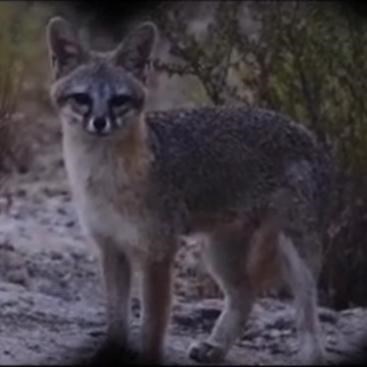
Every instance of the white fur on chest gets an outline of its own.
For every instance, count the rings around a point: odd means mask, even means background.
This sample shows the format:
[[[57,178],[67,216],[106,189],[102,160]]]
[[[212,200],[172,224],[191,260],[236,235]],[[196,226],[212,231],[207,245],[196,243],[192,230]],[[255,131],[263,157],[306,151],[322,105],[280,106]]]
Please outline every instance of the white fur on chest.
[[[112,164],[105,152],[94,149],[86,149],[85,147],[71,146],[67,138],[64,144],[64,157],[69,179],[81,224],[86,235],[94,239],[101,238],[110,239],[114,245],[122,247],[126,250],[136,252],[147,252],[146,245],[144,238],[145,229],[149,220],[148,216],[144,215],[138,210],[134,210],[134,206],[123,205],[123,200],[117,204],[124,194],[119,183],[124,183],[128,188],[128,181],[122,165]]]
[[[131,214],[117,211],[113,206],[105,202],[103,197],[95,197],[87,196],[84,200],[84,202],[81,207],[81,213],[80,218],[83,223],[83,227],[89,236],[94,237],[97,235],[106,238],[111,238],[115,245],[125,248],[134,248],[137,250],[144,247],[144,241],[143,230],[140,219],[133,216]]]

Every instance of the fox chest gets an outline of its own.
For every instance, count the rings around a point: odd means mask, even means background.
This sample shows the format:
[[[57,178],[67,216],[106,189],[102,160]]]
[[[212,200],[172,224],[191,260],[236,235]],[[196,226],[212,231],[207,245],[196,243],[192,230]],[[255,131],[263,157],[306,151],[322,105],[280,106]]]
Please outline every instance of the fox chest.
[[[119,195],[114,196],[109,192],[97,192],[86,189],[84,194],[81,198],[80,203],[81,210],[80,215],[82,224],[88,235],[94,239],[98,244],[103,246],[105,241],[117,246],[134,251],[144,251],[148,245],[148,241],[153,227],[153,215],[145,206],[139,194],[133,190],[127,190]]]
[[[73,165],[69,170],[69,178],[71,183],[74,199],[81,224],[86,234],[97,242],[111,241],[114,245],[129,247],[138,249],[144,247],[152,227],[154,215],[146,206],[146,196],[144,186],[141,182],[130,181],[110,170],[103,171],[103,166],[98,169],[91,169],[77,170]]]
[[[124,201],[114,202],[103,196],[92,196],[87,194],[82,201],[81,206],[82,211],[81,218],[85,228],[89,234],[96,238],[108,238],[117,243],[123,244],[128,243],[131,245],[138,246],[143,241],[145,229],[147,227],[149,218],[142,211],[135,207],[128,207],[130,203],[124,206]]]

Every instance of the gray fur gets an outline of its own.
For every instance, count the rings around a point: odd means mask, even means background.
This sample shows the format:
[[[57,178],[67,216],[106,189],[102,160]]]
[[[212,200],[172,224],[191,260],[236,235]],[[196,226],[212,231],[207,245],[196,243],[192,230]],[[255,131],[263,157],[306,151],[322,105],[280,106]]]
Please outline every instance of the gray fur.
[[[63,141],[66,166],[81,222],[89,239],[101,248],[108,303],[109,337],[126,341],[130,280],[135,263],[140,263],[143,274],[143,289],[142,350],[149,361],[160,361],[162,354],[163,342],[169,314],[172,263],[180,237],[199,234],[210,271],[225,295],[226,305],[208,340],[196,342],[189,350],[190,357],[203,362],[212,362],[224,358],[245,323],[259,289],[282,280],[288,284],[295,296],[301,344],[300,349],[301,362],[322,362],[324,349],[319,344],[319,327],[316,308],[316,281],[320,271],[323,239],[327,224],[332,178],[331,159],[310,131],[281,114],[263,109],[244,107],[212,107],[144,113],[146,94],[145,69],[154,46],[156,27],[148,22],[130,34],[114,51],[104,54],[84,50],[64,20],[50,21],[48,31],[50,55],[56,66],[56,77],[51,89],[51,96],[63,123]],[[61,35],[67,35],[84,57],[75,58],[75,52],[70,55],[57,47]],[[104,134],[97,134],[89,125],[97,118],[104,118],[111,122]],[[67,68],[60,68],[65,55],[74,59]],[[81,101],[76,96],[79,92],[84,95]],[[120,99],[117,106],[112,102]]]

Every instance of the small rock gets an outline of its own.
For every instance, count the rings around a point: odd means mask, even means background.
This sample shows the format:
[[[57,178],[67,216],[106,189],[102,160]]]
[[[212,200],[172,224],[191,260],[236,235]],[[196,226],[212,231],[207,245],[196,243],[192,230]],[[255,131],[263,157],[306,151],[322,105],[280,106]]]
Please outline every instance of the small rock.
[[[24,216],[19,210],[15,209],[13,210],[11,210],[10,215],[12,217],[15,219],[23,219]]]
[[[271,352],[274,353],[284,353],[284,351],[278,343],[273,343],[270,347]]]
[[[243,338],[245,340],[252,340],[258,337],[261,333],[261,331],[257,329],[256,330],[252,329],[254,330],[248,330],[244,333]]]
[[[40,221],[41,224],[44,225],[51,225],[51,222],[49,218],[48,217],[46,218],[42,218]]]
[[[271,327],[278,329],[288,329],[292,328],[293,324],[293,320],[292,320],[289,318],[287,318],[282,315],[282,316],[278,318],[272,323]]]
[[[79,261],[83,259],[84,257],[85,259],[85,254],[83,252],[77,251],[73,251],[70,253],[72,258],[76,261]]]
[[[94,331],[90,331],[89,334],[90,335],[93,337],[97,337],[95,338],[105,335],[105,332],[101,330],[92,330]]]
[[[57,213],[62,215],[66,215],[67,213],[66,209],[64,207],[60,207],[57,209]]]
[[[333,323],[331,324],[337,323],[338,319],[338,315],[335,311],[324,308],[320,308],[318,313],[321,321],[324,322]]]
[[[10,251],[15,251],[14,245],[12,245],[9,241],[5,241],[0,243],[0,252],[1,250]]]
[[[70,228],[75,226],[76,222],[73,220],[71,220],[67,222],[66,221],[65,226],[68,228]]]
[[[60,252],[52,251],[50,254],[50,258],[53,260],[60,260],[64,257],[63,256]]]
[[[173,322],[179,325],[180,327],[185,328],[190,328],[190,329],[196,326],[197,326],[197,320],[190,315],[174,314],[173,314],[172,318]]]
[[[221,312],[222,311],[216,308],[204,308],[195,311],[195,318],[199,318],[206,321],[215,321],[219,316]]]
[[[44,195],[48,197],[52,196],[53,192],[52,194],[52,190],[47,187],[44,187],[43,190],[42,189]]]
[[[279,338],[281,335],[281,331],[275,329],[271,329],[273,330],[270,330],[268,334],[270,337],[271,338]]]
[[[41,348],[39,344],[32,344],[34,345],[30,345],[29,348],[30,349],[34,351],[39,353],[40,351],[41,353]]]
[[[17,284],[24,286],[27,286],[29,282],[28,275],[25,269],[15,269],[11,271],[8,274],[7,278],[9,282]]]
[[[253,341],[253,345],[254,347],[263,346],[264,344],[264,338],[261,336],[256,337]]]

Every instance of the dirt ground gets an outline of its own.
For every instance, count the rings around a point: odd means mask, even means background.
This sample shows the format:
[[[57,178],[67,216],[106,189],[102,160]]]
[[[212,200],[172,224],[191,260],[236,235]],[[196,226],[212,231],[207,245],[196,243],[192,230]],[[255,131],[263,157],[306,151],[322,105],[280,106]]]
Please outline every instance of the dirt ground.
[[[0,197],[0,364],[61,364],[70,363],[81,356],[92,356],[103,342],[105,335],[105,302],[97,250],[86,243],[80,231],[64,170],[61,153],[60,134],[56,129],[35,144],[35,159],[28,173],[16,176],[7,184],[7,188]],[[206,337],[219,314],[223,302],[201,268],[198,250],[195,244],[189,244],[181,249],[177,259],[175,289],[176,294],[167,344],[167,363],[184,364],[195,364],[186,358],[186,349],[193,340]],[[264,365],[297,363],[294,354],[297,347],[292,304],[267,297],[258,300],[242,337],[231,351],[224,364],[247,364]],[[337,312],[320,306],[319,312],[326,339],[326,347],[330,363],[353,356],[362,350],[361,344],[367,333],[367,309],[355,308]],[[134,295],[132,329],[137,337],[139,306],[138,299]],[[59,123],[48,115],[41,118],[39,127]]]

